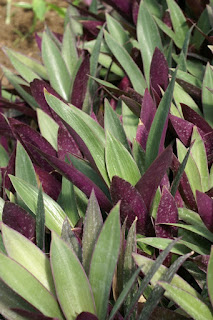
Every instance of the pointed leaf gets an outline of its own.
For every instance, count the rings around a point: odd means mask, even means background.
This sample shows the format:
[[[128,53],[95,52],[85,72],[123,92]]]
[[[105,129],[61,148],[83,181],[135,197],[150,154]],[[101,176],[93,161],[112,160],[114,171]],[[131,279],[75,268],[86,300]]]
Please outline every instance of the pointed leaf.
[[[57,151],[58,147],[57,146],[57,139],[59,126],[58,125],[50,116],[40,109],[37,109],[37,115],[39,127],[41,133],[44,138],[51,144],[53,148]]]
[[[206,122],[206,120],[197,113],[191,108],[188,106],[184,104],[181,104],[182,111],[185,119],[190,122],[197,126],[199,128],[205,133],[210,133],[212,130],[211,126]]]
[[[49,36],[47,32],[43,32],[42,43],[42,56],[44,64],[47,70],[48,75],[50,80],[51,86],[67,101],[69,100],[70,96],[71,83],[71,79],[65,63],[61,54],[55,43],[53,41]]]
[[[106,316],[110,291],[113,277],[118,258],[120,245],[120,232],[119,209],[120,205],[118,204],[113,208],[108,216],[102,229],[93,252],[90,269],[89,275],[89,279],[92,289],[94,297],[97,310],[97,315],[100,320],[104,320]]]
[[[59,306],[55,298],[33,275],[18,263],[6,256],[0,253],[0,276],[3,281],[11,288],[23,298],[29,302],[41,312],[45,315],[51,317],[55,317],[59,319],[63,319]]]
[[[213,88],[213,71],[209,63],[208,63],[206,67],[206,69],[203,81],[202,100],[204,117],[205,119],[212,128],[213,124],[213,110],[212,103],[213,97],[212,93],[207,89],[209,88]]]
[[[144,234],[149,233],[151,224],[147,209],[145,205],[142,197],[138,191],[128,182],[116,176],[114,176],[112,180],[111,186],[110,190],[112,198],[114,204],[121,200],[121,221],[124,221],[127,217],[127,226],[130,227],[134,221],[137,216],[137,233]]]
[[[16,231],[10,228],[3,223],[1,228],[5,245],[6,250],[9,257],[17,262],[24,267],[37,279],[38,279],[43,286],[55,296],[55,290],[51,270],[49,261],[46,255],[40,250],[30,241],[26,239],[26,238]]]
[[[71,23],[69,21],[66,26],[63,37],[61,53],[64,60],[66,64],[68,70],[72,78],[78,59],[78,54],[76,45],[75,36],[73,31],[71,27]]]
[[[92,191],[88,204],[87,211],[85,216],[83,234],[82,242],[83,264],[85,270],[88,275],[93,251],[95,246],[95,244],[100,233],[100,231],[103,225],[103,219],[101,213],[94,191]]]
[[[78,258],[81,263],[82,259],[82,252],[81,247],[77,238],[75,235],[74,229],[73,231],[71,228],[71,226],[67,218],[68,217],[66,217],[63,224],[62,228],[61,239],[65,241],[71,248]]]
[[[130,152],[130,148],[126,137],[125,132],[121,123],[118,117],[118,116],[109,103],[107,99],[105,99],[105,103],[104,105],[105,109],[104,118],[104,125],[105,131],[108,131],[122,143],[129,152]]]
[[[150,129],[146,147],[146,169],[150,166],[157,156],[159,151],[160,144],[163,133],[164,127],[166,123],[168,116],[173,96],[174,84],[175,86],[176,72],[173,76],[171,81],[167,89],[162,98],[157,110],[153,121]]]
[[[148,132],[150,132],[149,131],[151,127],[152,122],[154,118],[156,110],[156,107],[152,98],[152,97],[149,92],[148,89],[146,89],[144,95],[142,103],[140,118],[144,124]]]
[[[127,74],[132,84],[134,89],[139,93],[143,95],[144,93],[145,88],[147,87],[146,82],[140,70],[134,61],[128,53],[125,48],[124,48],[119,44],[118,44],[117,40],[108,33],[105,30],[104,37],[105,35],[105,40],[108,46],[113,54],[119,62]]]
[[[173,236],[177,236],[177,228],[173,227],[174,228],[160,225],[158,224],[167,223],[177,223],[178,221],[178,211],[173,197],[166,187],[163,187],[162,195],[161,198],[157,213],[157,216],[155,222],[155,227],[156,235],[157,237],[168,238],[173,238]]]
[[[33,241],[35,238],[35,219],[27,212],[23,209],[17,205],[11,202],[6,201],[4,205],[4,207],[2,217],[2,221],[11,228],[12,228],[20,233],[30,240]]]
[[[54,230],[56,233],[61,234],[62,225],[65,217],[65,214],[61,207],[52,199],[47,195],[43,194],[44,205],[45,211],[46,226],[51,230]],[[13,185],[16,191],[20,196],[25,203],[34,214],[36,214],[37,203],[38,195],[38,189],[22,180],[16,177],[10,175],[10,178]]]
[[[170,114],[169,116],[169,120],[170,120],[173,127],[178,137],[186,147],[188,147],[190,143],[193,129],[193,124],[185,120]]]
[[[65,160],[65,157],[69,155],[67,154],[73,154],[79,157],[82,157],[81,153],[75,141],[67,129],[62,127],[59,127],[58,134],[58,143],[57,141],[58,148],[57,146],[58,152],[58,158],[62,160]]]
[[[88,115],[82,111],[70,105],[69,106],[65,104],[61,101],[52,95],[46,92],[45,95],[47,101],[51,107],[64,121],[68,123],[68,124],[80,137],[86,145],[90,152],[97,166],[105,181],[108,183],[108,177],[106,171],[105,165],[104,154],[105,136],[103,128],[98,124]]]
[[[157,189],[162,179],[170,165],[172,160],[172,147],[170,146],[163,151],[151,165],[142,177],[135,186],[141,195],[147,208],[149,209]],[[155,176],[153,178],[153,172],[155,172]]]
[[[130,154],[124,146],[113,136],[108,132],[107,131],[106,146],[106,151],[105,149],[106,155],[106,165],[110,180],[112,179],[112,177],[116,175],[126,180],[132,184],[133,186],[137,183],[141,176],[138,168],[134,160]]]
[[[213,199],[204,193],[201,192],[197,190],[196,192],[197,204],[198,208],[198,212],[201,218],[208,229],[212,232],[213,232]]]
[[[172,285],[165,282],[160,281],[159,284],[160,285],[166,290],[167,296],[180,306],[184,311],[196,320],[208,320],[212,319],[212,312],[207,305],[197,298],[193,296],[187,292],[177,287]]]
[[[36,214],[36,243],[39,249],[44,250],[45,240],[45,212],[43,198],[42,188],[40,185],[38,196]]]
[[[160,35],[158,29],[154,20],[152,16],[148,10],[144,1],[140,3],[140,4],[137,22],[137,37],[140,49],[143,62],[144,70],[146,81],[149,88],[150,80],[150,68],[153,55],[154,52],[156,47],[162,50],[162,44]]]
[[[154,52],[153,55],[150,68],[150,80],[151,88],[152,88],[156,91],[159,96],[161,96],[161,92],[160,88],[162,88],[164,92],[165,91],[166,91],[168,84],[168,73],[169,69],[168,68],[168,64],[163,53],[160,51],[158,47],[156,47]]]
[[[71,248],[62,240],[54,233],[52,235],[51,249],[50,252],[52,271],[53,269],[54,280],[58,298],[62,309],[66,317],[66,319],[75,320],[77,315],[84,311],[88,311],[94,314],[96,313],[95,308],[93,297],[90,285],[85,273],[77,257]]]

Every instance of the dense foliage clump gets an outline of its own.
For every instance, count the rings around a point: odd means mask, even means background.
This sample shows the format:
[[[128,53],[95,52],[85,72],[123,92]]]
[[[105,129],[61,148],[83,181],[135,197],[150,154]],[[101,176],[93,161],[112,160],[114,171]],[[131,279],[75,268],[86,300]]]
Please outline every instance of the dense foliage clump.
[[[63,35],[53,33],[47,26],[42,34],[35,34],[42,62],[33,60],[8,48],[3,49],[18,73],[14,73],[2,66],[5,75],[14,88],[10,91],[2,87],[0,101],[0,157],[1,179],[0,215],[1,223],[0,246],[0,313],[4,319],[95,319],[183,319],[210,320],[213,316],[213,165],[213,83],[212,54],[213,2],[161,0],[125,1],[119,0],[93,1],[72,3],[66,12]]]

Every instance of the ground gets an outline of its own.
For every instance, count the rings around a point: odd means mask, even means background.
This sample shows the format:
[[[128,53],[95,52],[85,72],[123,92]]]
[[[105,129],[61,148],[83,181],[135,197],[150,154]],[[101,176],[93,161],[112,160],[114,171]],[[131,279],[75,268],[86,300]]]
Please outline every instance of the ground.
[[[19,52],[21,52],[36,59],[39,59],[39,51],[33,34],[28,36],[28,34],[33,22],[33,14],[32,10],[26,10],[19,8],[15,7],[14,4],[22,0],[12,0],[11,15],[11,20],[10,24],[5,24],[6,14],[6,8],[7,0],[0,0],[0,63],[9,68],[12,69],[11,65],[8,59],[2,50],[2,47],[5,46],[13,49]],[[48,11],[46,15],[45,22],[50,28],[54,32],[63,33],[63,19],[54,11]],[[48,0],[47,2],[56,4],[61,7],[67,7],[66,1],[60,0]],[[44,28],[44,22],[38,21],[36,24],[35,32],[41,32]],[[3,85],[7,86],[8,84],[7,80],[3,77],[2,81]],[[33,0],[24,0],[24,2],[31,3]],[[1,69],[0,71],[0,79],[3,75]]]

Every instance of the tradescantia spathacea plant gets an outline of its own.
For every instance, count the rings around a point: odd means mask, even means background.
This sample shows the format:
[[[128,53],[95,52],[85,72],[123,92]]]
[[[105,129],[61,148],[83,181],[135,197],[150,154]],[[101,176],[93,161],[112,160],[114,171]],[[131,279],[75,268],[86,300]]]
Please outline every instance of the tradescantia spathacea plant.
[[[176,1],[111,1],[93,1],[89,8],[85,4],[68,7],[63,35],[53,34],[48,28],[36,36],[42,62],[35,61],[8,48],[3,48],[18,74],[13,73],[2,65],[3,72],[15,89],[11,92],[2,88],[1,98],[0,133],[1,199],[0,275],[1,281],[0,312],[5,319],[167,319],[212,319],[213,280],[212,275],[213,256],[212,251],[213,233],[213,171],[212,167],[213,139],[212,54],[210,50],[212,42],[212,21],[213,3],[192,5],[188,0],[182,9]]]

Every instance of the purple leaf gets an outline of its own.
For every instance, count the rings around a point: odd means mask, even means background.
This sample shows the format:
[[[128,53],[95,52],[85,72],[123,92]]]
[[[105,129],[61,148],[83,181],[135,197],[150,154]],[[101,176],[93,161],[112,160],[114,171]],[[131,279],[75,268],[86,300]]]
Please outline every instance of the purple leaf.
[[[189,147],[191,139],[192,132],[193,130],[193,124],[185,120],[178,117],[174,116],[170,114],[169,116],[169,120],[170,120],[173,127],[178,137],[186,147]]]
[[[87,55],[84,59],[79,69],[75,78],[72,91],[71,102],[73,105],[80,109],[82,109],[82,108],[86,93],[87,90],[88,76],[90,72],[90,62],[89,55]]]
[[[183,208],[184,206],[184,202],[178,190],[177,191],[175,195],[175,199],[176,205],[178,208]]]
[[[123,91],[127,91],[127,90],[131,85],[131,83],[128,77],[126,76],[124,76],[120,82],[118,86],[119,89]]]
[[[152,98],[150,94],[148,89],[146,89],[144,95],[142,103],[142,105],[140,117],[146,128],[148,133],[151,127],[152,122],[154,118],[156,110],[156,107]]]
[[[188,121],[192,123],[202,130],[205,134],[206,133],[212,132],[212,128],[210,126],[205,120],[203,117],[202,117],[191,108],[188,106],[184,104],[181,104],[181,106],[184,118]]]
[[[129,20],[131,20],[132,16],[132,0],[105,0],[104,2],[108,4],[114,8],[123,16]]]
[[[196,193],[197,204],[198,208],[198,212],[201,218],[208,229],[212,232],[213,232],[213,199],[204,193],[201,192],[197,190]]]
[[[143,100],[143,96],[133,89],[134,88],[128,87],[127,91],[127,95],[131,98],[135,100],[137,103],[141,105]]]
[[[167,173],[163,176],[163,177],[160,183],[160,186],[162,190],[164,186],[165,187],[168,189],[170,188],[170,183]]]
[[[83,312],[79,314],[76,318],[76,320],[98,320],[98,318],[93,314],[89,312]]]
[[[35,39],[38,47],[41,52],[42,43],[42,39],[36,31],[35,35]]]
[[[137,223],[137,232],[144,235],[149,234],[150,236],[150,230],[152,226],[150,217],[147,209],[142,197],[138,191],[128,182],[119,177],[113,176],[110,191],[113,203],[114,205],[121,199],[121,210],[120,208],[121,216],[121,221],[124,222],[125,218],[128,217],[127,222],[127,227],[130,228],[136,217],[138,218]]]
[[[171,30],[173,26],[172,25],[171,16],[170,18],[170,13],[167,11],[165,11],[163,18],[164,19],[162,19],[165,24],[166,24]]]
[[[201,89],[196,86],[193,85],[183,80],[179,79],[177,79],[177,81],[186,92],[194,98],[200,100],[201,98]]]
[[[160,184],[161,181],[170,165],[172,161],[172,148],[173,147],[169,146],[158,156],[135,186],[141,195],[148,210],[150,209],[152,202],[153,199],[157,189]]]
[[[213,162],[213,131],[210,132],[204,135],[199,131],[204,142],[205,147],[207,156],[207,158],[209,166],[211,166]]]
[[[57,318],[53,318],[42,315],[44,314],[38,313],[34,313],[29,311],[16,308],[12,308],[12,310],[16,312],[18,314],[25,318],[28,318],[30,320],[58,320]]]
[[[168,238],[172,238],[176,236],[177,236],[177,227],[170,226],[166,225],[161,225],[159,224],[168,223],[177,223],[178,221],[178,211],[176,205],[175,200],[171,194],[166,187],[164,187],[162,193],[161,199],[158,207],[157,214],[155,222],[155,229],[156,235],[157,237]]]
[[[197,211],[197,205],[191,188],[186,174],[184,171],[179,184],[179,189],[178,187],[181,196],[186,205],[192,210]],[[172,164],[171,168],[175,177],[176,173],[177,174],[180,164],[178,160],[175,155],[173,155]]]
[[[1,168],[2,181],[3,197],[5,199],[6,199],[6,195],[4,193],[5,189],[11,190],[12,187],[13,189],[11,181],[8,175],[14,175],[15,173],[15,161],[16,153],[16,149],[15,147],[10,157],[8,165],[6,168]]]
[[[159,87],[160,87],[165,91],[168,85],[168,73],[169,69],[168,68],[168,64],[163,53],[156,47],[154,52],[151,64],[150,71],[150,82],[151,88],[152,88],[156,91],[159,96],[161,96],[161,91]]]
[[[35,162],[41,167],[45,170],[49,172],[52,171],[52,167],[37,153],[35,153],[33,147],[32,149],[31,145],[37,147],[43,151],[44,152],[50,154],[48,155],[56,156],[56,152],[49,142],[45,139],[36,131],[29,126],[16,120],[10,117],[9,121],[14,134],[18,140],[22,143],[26,150]]]
[[[27,212],[19,206],[11,202],[6,201],[3,209],[2,218],[3,223],[4,223],[10,227],[23,235],[30,240],[34,242],[35,242],[35,219]]]
[[[133,99],[124,95],[121,95],[120,98],[121,100],[125,102],[125,103],[129,108],[136,116],[140,117],[140,111],[141,109],[140,104]]]
[[[45,112],[57,122],[59,126],[63,126],[63,123],[61,119],[53,110],[47,103],[44,94],[44,89],[45,89],[50,93],[55,96],[59,99],[63,101],[64,101],[61,96],[56,93],[55,91],[49,84],[42,80],[36,79],[34,79],[30,84],[31,91],[34,98],[44,112]]]
[[[16,103],[9,101],[3,98],[1,98],[0,101],[0,107],[2,108],[18,110],[19,111],[26,115],[35,119],[36,118],[36,114],[35,110],[31,109],[29,106],[22,102],[20,103],[16,102]]]
[[[103,25],[103,22],[99,21],[91,20],[81,20],[81,23],[85,29],[89,31],[92,35],[97,36],[100,30],[99,28]]]
[[[35,153],[39,153],[40,154],[42,158],[46,159],[55,169],[69,180],[83,192],[89,198],[93,188],[95,193],[95,194],[101,208],[106,211],[109,212],[112,207],[112,205],[109,200],[101,189],[91,180],[81,172],[75,168],[72,164],[68,164],[65,162],[61,160],[34,147],[35,151]]]
[[[34,166],[35,171],[38,176],[40,181],[42,185],[43,191],[53,199],[56,201],[57,200],[61,190],[61,183],[53,176],[49,173],[45,171],[39,167],[38,166]]]
[[[134,24],[137,25],[137,21],[139,9],[139,5],[137,1],[135,0],[134,0],[132,10],[132,16]]]
[[[69,155],[67,154],[72,154],[78,157],[82,158],[82,155],[75,141],[71,135],[66,128],[60,127],[59,126],[58,135],[58,155],[59,159],[64,160],[65,160],[65,157]]]
[[[2,113],[0,113],[0,135],[11,138],[14,138],[13,134],[10,127]]]
[[[148,136],[148,132],[144,124],[144,123],[139,120],[139,123],[137,129],[136,137],[136,141],[140,144],[144,151],[145,149],[146,151],[146,144]]]
[[[213,186],[211,189],[206,192],[206,193],[208,196],[213,198]]]
[[[193,260],[197,265],[203,272],[207,273],[207,270],[210,256],[208,255],[199,255],[194,258],[193,259]]]

